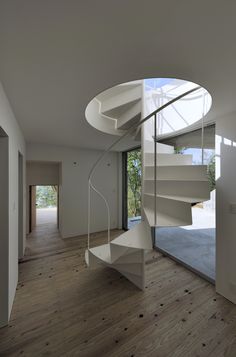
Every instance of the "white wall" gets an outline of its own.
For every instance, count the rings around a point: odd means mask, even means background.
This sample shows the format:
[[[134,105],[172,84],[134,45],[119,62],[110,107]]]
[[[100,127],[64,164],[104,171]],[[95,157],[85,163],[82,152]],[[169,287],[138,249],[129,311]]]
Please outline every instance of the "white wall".
[[[26,168],[27,172],[27,184],[30,185],[59,185],[59,163],[49,162],[46,163],[42,162],[27,162]]]
[[[27,145],[27,160],[34,161],[50,161],[61,162],[61,176],[60,205],[59,209],[60,215],[60,231],[63,238],[85,234],[87,233],[87,200],[88,196],[87,185],[88,176],[92,166],[101,153],[100,151],[90,150],[76,149],[58,146],[34,144]],[[98,189],[101,191],[108,200],[111,211],[111,228],[117,228],[119,225],[119,213],[120,209],[119,200],[121,193],[119,188],[120,184],[120,177],[119,172],[120,162],[119,158],[120,154],[113,152],[108,154],[95,173],[93,181]],[[107,217],[105,205],[101,199],[94,192],[92,195],[92,219],[91,224],[92,232],[104,231],[107,227]]]
[[[228,299],[235,303],[236,303],[236,220],[236,214],[231,213],[230,208],[231,203],[236,203],[236,113],[234,113],[216,123],[216,200],[216,250],[217,254],[216,265],[216,290]]]
[[[14,298],[18,279],[18,153],[20,152],[25,159],[25,144],[23,136],[12,111],[1,84],[0,85],[0,127],[4,130],[8,137],[9,143],[9,216],[8,253],[5,257],[7,266],[8,274],[8,318],[10,314]],[[25,217],[25,190],[24,192],[24,219]],[[0,321],[0,326],[6,324],[8,321]],[[24,232],[23,236],[25,237],[25,224],[24,227]]]
[[[5,324],[8,320],[8,290],[9,282],[8,278],[9,264],[8,260],[9,252],[9,227],[8,223],[9,217],[9,196],[8,192],[9,172],[9,163],[8,161],[9,153],[8,137],[3,137],[1,128],[0,130],[0,194],[0,273],[0,327]]]

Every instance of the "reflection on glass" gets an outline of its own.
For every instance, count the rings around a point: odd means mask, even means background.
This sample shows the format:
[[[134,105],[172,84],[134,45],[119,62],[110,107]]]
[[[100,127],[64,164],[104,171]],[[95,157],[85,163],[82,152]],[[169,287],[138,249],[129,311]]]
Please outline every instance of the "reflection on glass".
[[[158,135],[167,134],[183,129],[188,126],[191,125],[201,119],[210,109],[212,100],[210,94],[203,88],[200,89],[179,100],[166,108],[157,115],[158,127]],[[197,84],[183,80],[166,78],[153,78],[144,80],[144,116],[148,115],[166,103],[184,93],[196,87]]]

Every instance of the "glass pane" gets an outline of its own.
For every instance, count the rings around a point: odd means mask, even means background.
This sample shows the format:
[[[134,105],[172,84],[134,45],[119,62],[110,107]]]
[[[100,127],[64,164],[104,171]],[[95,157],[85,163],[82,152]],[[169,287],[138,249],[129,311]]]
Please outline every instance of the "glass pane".
[[[141,158],[141,149],[137,149],[127,153],[127,203],[128,225],[128,229],[132,228],[135,224],[139,223],[141,219],[141,165],[142,167]]]
[[[204,88],[200,88],[196,91],[179,100],[157,114],[158,126],[158,135],[160,135],[174,132],[185,128],[200,120],[210,109],[212,100],[210,95]],[[153,78],[144,80],[144,112],[145,116],[148,115],[158,108],[182,94],[198,86],[194,83],[178,79],[168,78]]]

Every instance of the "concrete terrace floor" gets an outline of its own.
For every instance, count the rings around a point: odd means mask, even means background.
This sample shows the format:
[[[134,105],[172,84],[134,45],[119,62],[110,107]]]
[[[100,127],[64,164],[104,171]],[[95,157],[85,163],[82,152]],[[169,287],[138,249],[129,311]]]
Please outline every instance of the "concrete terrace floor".
[[[173,258],[182,263],[186,266],[199,274],[213,283],[215,282],[215,244],[216,246],[215,237],[215,211],[203,209],[196,206],[192,208],[193,223],[191,226],[177,227],[157,228],[155,241],[156,247]],[[129,230],[136,224],[140,222],[141,217],[134,217],[133,219],[129,219]]]
[[[57,209],[56,207],[52,207],[50,208],[37,208],[36,211],[36,225],[47,224],[51,223],[55,223],[56,225],[57,219]]]
[[[166,253],[186,266],[206,278],[213,283],[215,282],[215,254],[216,249],[215,232],[215,211],[203,210],[203,209],[196,206],[192,208],[193,223],[191,226],[181,227],[157,228],[155,240],[157,248]]]

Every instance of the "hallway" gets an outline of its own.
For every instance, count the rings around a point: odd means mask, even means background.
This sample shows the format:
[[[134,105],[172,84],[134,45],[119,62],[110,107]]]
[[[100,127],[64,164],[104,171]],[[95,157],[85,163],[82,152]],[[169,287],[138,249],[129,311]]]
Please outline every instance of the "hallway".
[[[43,256],[50,254],[56,254],[57,251],[66,247],[66,241],[61,238],[57,227],[56,223],[45,223],[37,225],[35,229],[27,236],[27,243],[25,251],[25,255],[23,261],[30,259],[34,257],[39,257]]]
[[[148,282],[144,292],[140,291],[117,272],[107,268],[103,268],[91,271],[86,268],[84,260],[84,252],[86,245],[86,235],[62,240],[55,226],[40,226],[29,236],[26,255],[19,266],[19,282],[9,326],[0,330],[0,356],[48,356],[112,357],[177,356],[234,357],[236,352],[236,306],[215,293],[213,286],[196,275],[157,252],[148,253],[146,265]],[[97,245],[106,241],[105,233],[93,234],[92,242]],[[112,239],[120,234],[119,230],[113,230]]]
[[[39,225],[51,223],[57,223],[57,207],[50,207],[46,208],[37,208],[36,210],[37,220],[36,218],[37,225]]]

